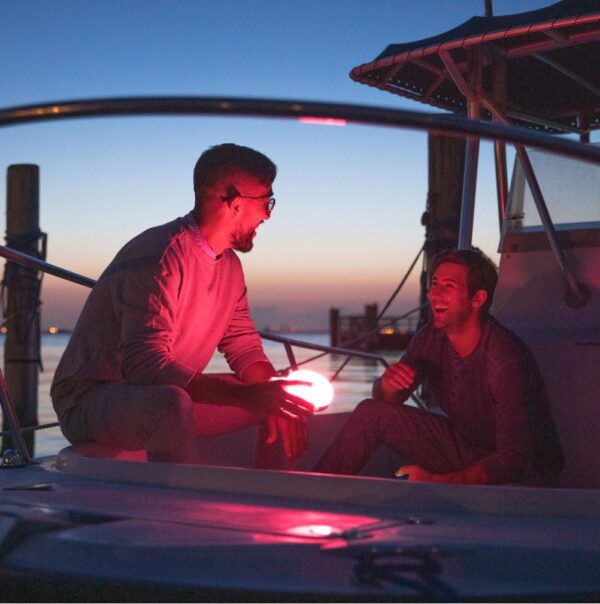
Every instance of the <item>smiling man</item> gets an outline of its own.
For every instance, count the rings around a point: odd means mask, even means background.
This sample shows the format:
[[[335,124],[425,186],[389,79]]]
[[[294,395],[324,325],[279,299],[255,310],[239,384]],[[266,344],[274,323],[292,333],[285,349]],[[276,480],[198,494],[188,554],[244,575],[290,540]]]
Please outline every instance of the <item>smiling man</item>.
[[[381,443],[388,445],[410,464],[401,467],[396,474],[410,480],[470,484],[491,484],[514,483],[539,486],[555,486],[563,463],[563,456],[551,415],[542,379],[532,354],[521,340],[492,317],[489,313],[497,280],[497,271],[492,262],[480,251],[446,251],[434,259],[432,267],[433,277],[428,295],[432,320],[414,336],[401,360],[390,366],[373,386],[373,398],[359,404],[343,429],[316,466],[315,472],[353,474],[360,471]],[[433,413],[403,404],[422,381],[427,381],[431,402],[443,412]]]
[[[286,392],[281,381],[270,381],[276,372],[266,356],[250,316],[241,264],[234,251],[250,252],[259,226],[269,219],[275,204],[272,187],[277,168],[266,156],[252,149],[228,143],[210,148],[200,156],[194,171],[195,208],[185,216],[141,233],[122,248],[93,287],[54,376],[51,395],[64,435],[73,444],[92,442],[127,449],[147,449],[148,460],[187,463],[196,461],[195,440],[258,423],[270,429],[260,431],[261,437],[270,444],[280,435],[286,455],[292,462],[308,447],[304,417],[312,412],[310,404]],[[235,375],[212,375],[203,373],[217,347],[222,352]]]

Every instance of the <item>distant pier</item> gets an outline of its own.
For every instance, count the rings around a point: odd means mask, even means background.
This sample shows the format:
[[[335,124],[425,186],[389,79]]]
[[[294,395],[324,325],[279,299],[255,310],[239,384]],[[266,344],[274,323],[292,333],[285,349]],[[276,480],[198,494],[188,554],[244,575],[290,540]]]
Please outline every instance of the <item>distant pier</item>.
[[[405,350],[416,330],[418,320],[418,316],[403,317],[383,317],[377,321],[378,313],[378,304],[367,304],[363,315],[342,315],[338,308],[331,308],[329,316],[330,334],[330,342],[332,346],[358,349],[367,351],[388,350]]]

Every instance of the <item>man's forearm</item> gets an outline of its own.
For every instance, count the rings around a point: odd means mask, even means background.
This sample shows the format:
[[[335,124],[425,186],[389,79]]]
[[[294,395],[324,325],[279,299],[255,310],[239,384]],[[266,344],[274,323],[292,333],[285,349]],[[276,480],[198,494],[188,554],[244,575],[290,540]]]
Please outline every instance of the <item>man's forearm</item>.
[[[484,468],[477,463],[462,470],[439,475],[432,474],[432,476],[437,478],[431,481],[435,482],[477,485],[483,485],[490,484],[489,478]]]
[[[276,372],[271,363],[263,361],[258,361],[249,365],[241,372],[240,379],[246,383],[256,383],[268,380],[276,375]]]
[[[201,403],[217,405],[232,405],[239,406],[242,400],[242,393],[243,385],[234,383],[217,377],[204,375],[200,373],[196,373],[188,383],[185,388],[186,392],[190,395],[193,401]]]
[[[389,393],[385,392],[381,384],[381,377],[374,382],[372,389],[372,397],[375,399],[382,400],[389,403],[402,403],[406,401],[410,395],[410,390],[406,389],[402,390],[397,390],[393,392]]]
[[[384,395],[383,389],[381,385],[381,379],[379,378],[373,383],[372,392],[372,396],[374,399],[385,400]]]
[[[218,378],[213,376],[196,373],[185,388],[194,401],[207,404],[245,406],[244,384]],[[254,362],[244,369],[240,377],[241,381],[247,384],[254,384],[267,381],[277,373],[269,362]]]

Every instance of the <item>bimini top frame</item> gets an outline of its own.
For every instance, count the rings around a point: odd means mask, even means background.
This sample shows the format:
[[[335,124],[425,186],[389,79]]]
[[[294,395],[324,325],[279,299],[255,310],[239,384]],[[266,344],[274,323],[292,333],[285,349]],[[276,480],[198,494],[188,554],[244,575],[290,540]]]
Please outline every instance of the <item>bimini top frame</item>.
[[[600,128],[600,72],[594,59],[600,52],[600,0],[563,0],[545,8],[517,14],[490,17],[474,17],[450,31],[429,38],[402,44],[390,44],[373,61],[353,68],[349,76],[355,81],[456,113],[467,114],[470,95],[457,83],[453,71],[479,80],[477,94],[483,103],[482,118],[493,118],[493,113],[485,104],[486,99],[494,99],[505,111],[506,118],[512,123],[552,132],[575,132],[587,136],[590,130]],[[480,75],[474,68],[475,61],[479,62]]]
[[[536,147],[551,152],[595,163],[600,163],[600,150],[588,147],[569,140],[562,140],[537,132],[528,131],[524,129],[466,119],[457,115],[401,110],[372,106],[292,100],[255,99],[224,97],[161,96],[151,97],[106,98],[62,101],[0,109],[0,127],[39,122],[88,117],[164,115],[207,115],[286,118],[311,121],[315,118],[325,124],[332,119],[337,124],[363,124],[432,131],[442,134],[463,136],[476,136],[490,141],[497,140]]]

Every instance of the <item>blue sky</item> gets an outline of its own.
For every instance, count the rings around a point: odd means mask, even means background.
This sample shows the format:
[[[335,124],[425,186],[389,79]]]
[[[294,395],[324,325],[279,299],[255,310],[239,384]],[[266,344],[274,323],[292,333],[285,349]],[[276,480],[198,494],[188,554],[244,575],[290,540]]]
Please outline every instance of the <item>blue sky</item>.
[[[277,119],[139,117],[67,121],[6,128],[0,134],[0,156],[3,170],[14,163],[37,163],[41,170],[41,227],[49,234],[48,260],[95,278],[125,241],[145,228],[184,214],[193,206],[191,175],[197,156],[210,145],[231,141],[255,147],[270,156],[280,168],[274,189],[279,202],[271,220],[262,226],[253,252],[243,257],[252,305],[260,328],[269,325],[325,326],[330,305],[354,312],[371,302],[385,303],[422,244],[423,230],[420,221],[427,195],[426,135],[356,126],[339,128],[305,125]],[[148,95],[191,95],[282,98],[367,104],[421,110],[431,109],[351,81],[348,74],[354,66],[370,61],[388,45],[436,35],[484,12],[484,0],[128,0],[78,1],[4,0],[0,3],[2,107],[70,99]],[[478,191],[480,207],[476,216],[475,243],[493,255],[497,244],[497,225],[490,148],[483,144]],[[87,292],[48,277],[44,281],[43,323],[71,327]],[[548,0],[494,0],[496,15],[540,8],[549,4]],[[416,283],[413,279],[393,310],[398,312],[416,305]]]

